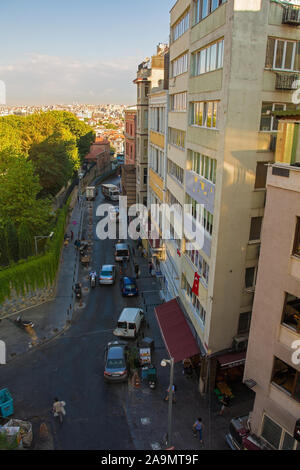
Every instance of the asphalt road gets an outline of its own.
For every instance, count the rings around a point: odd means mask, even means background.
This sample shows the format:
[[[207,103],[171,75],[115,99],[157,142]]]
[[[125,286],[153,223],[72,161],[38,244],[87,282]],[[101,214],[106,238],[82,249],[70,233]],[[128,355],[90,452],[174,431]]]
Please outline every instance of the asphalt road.
[[[127,384],[106,384],[103,380],[104,348],[108,341],[114,338],[112,331],[123,307],[138,305],[139,299],[123,298],[120,293],[119,274],[115,286],[99,286],[90,292],[84,299],[86,306],[83,310],[77,310],[71,326],[65,334],[2,367],[0,371],[0,388],[8,387],[14,397],[15,417],[26,418],[38,423],[45,421],[52,432],[56,449],[68,449],[127,450],[134,449],[126,416],[125,407]],[[93,255],[93,266],[98,272],[100,265],[114,263],[114,242],[110,240],[98,241],[95,236]],[[67,415],[62,426],[55,422],[51,412],[52,401],[55,396],[66,402]],[[96,206],[104,200],[100,190],[94,206],[94,223],[98,220],[95,216]],[[80,271],[80,278],[85,282],[86,271]]]

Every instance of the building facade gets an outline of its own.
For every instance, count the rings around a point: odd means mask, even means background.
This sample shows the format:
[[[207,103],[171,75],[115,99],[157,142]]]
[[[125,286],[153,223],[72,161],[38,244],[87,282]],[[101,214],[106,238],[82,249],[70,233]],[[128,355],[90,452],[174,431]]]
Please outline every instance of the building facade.
[[[131,106],[125,109],[125,153],[124,164],[122,167],[122,195],[127,197],[127,206],[129,207],[136,203],[136,134],[137,114],[137,110],[136,106]]]
[[[256,394],[253,412],[251,418],[251,430],[274,449],[300,450],[300,421],[298,434],[296,434],[296,424],[300,417],[300,108],[297,115],[288,115],[288,111],[284,112],[284,120],[280,121],[277,143],[275,164],[269,166],[267,182],[267,198],[263,225],[261,250],[245,371],[245,382],[249,382]]]
[[[221,378],[227,366],[242,379],[246,348],[249,331],[260,247],[260,235],[266,196],[266,163],[273,162],[278,119],[270,113],[274,110],[295,109],[292,99],[295,79],[299,76],[299,24],[295,6],[287,6],[286,2],[268,0],[247,2],[243,0],[178,0],[171,11],[169,103],[166,190],[166,202],[176,205],[179,217],[184,211],[184,205],[188,204],[189,215],[203,226],[204,240],[201,248],[189,242],[189,237],[177,238],[175,222],[172,232],[174,238],[166,243],[175,273],[174,278],[175,295],[180,298],[195,330],[200,345],[205,352],[200,379],[200,390],[205,392],[209,383]],[[198,289],[193,289],[199,275]],[[197,204],[202,208],[197,215]],[[229,362],[226,366],[225,354]]]
[[[160,80],[164,79],[165,59],[164,57],[169,47],[163,44],[159,44],[157,48],[157,54],[150,59],[147,59],[138,66],[137,77],[134,82],[137,86],[137,119],[136,142],[136,175],[137,197],[136,202],[147,206],[148,169],[148,132],[149,94],[152,87],[157,87]]]

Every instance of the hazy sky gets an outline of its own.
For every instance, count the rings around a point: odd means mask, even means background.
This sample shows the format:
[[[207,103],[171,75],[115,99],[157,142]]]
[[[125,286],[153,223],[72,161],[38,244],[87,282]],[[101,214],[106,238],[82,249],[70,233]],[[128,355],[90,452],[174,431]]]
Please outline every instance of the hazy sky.
[[[82,103],[116,103],[133,104],[136,99],[136,91],[132,81],[136,75],[137,66],[145,57],[153,55],[159,42],[169,42],[169,12],[176,0],[0,0],[0,79],[5,81],[7,93],[7,104],[36,104],[71,103],[75,101]]]

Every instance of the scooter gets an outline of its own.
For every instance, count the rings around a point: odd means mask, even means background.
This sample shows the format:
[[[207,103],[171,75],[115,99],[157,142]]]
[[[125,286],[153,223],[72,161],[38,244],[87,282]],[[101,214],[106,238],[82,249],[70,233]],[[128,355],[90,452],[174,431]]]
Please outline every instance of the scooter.
[[[28,320],[22,320],[21,316],[18,316],[14,321],[18,326],[24,329],[28,327],[34,328],[34,323],[32,321]]]
[[[95,272],[94,272],[90,274],[90,282],[91,288],[97,287],[96,286],[96,276],[97,276]]]
[[[75,295],[77,299],[81,299],[82,295],[81,286],[78,284],[76,284],[75,287]]]

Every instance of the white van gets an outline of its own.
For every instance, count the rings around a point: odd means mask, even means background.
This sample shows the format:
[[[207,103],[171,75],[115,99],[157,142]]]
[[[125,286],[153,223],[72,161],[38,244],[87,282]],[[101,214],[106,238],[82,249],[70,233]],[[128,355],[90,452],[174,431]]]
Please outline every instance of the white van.
[[[144,318],[144,313],[142,309],[138,308],[124,308],[118,320],[117,327],[113,332],[115,336],[127,338],[136,338],[141,326],[142,322]]]
[[[130,256],[129,246],[125,243],[119,243],[115,245],[115,261],[116,261],[120,262],[125,260],[129,262]]]

